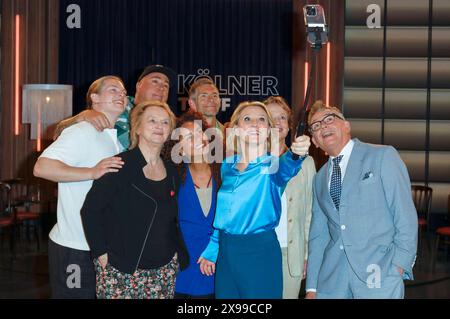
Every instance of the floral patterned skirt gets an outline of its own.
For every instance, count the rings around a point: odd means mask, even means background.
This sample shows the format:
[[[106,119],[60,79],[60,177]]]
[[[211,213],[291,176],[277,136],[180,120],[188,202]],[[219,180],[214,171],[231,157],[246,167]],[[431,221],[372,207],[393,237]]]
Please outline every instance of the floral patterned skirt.
[[[109,264],[103,269],[97,259],[94,262],[96,270],[96,294],[98,299],[173,299],[174,295],[175,281],[179,266],[177,255],[176,253],[168,264],[156,269],[139,269],[133,274],[129,274],[121,272]]]

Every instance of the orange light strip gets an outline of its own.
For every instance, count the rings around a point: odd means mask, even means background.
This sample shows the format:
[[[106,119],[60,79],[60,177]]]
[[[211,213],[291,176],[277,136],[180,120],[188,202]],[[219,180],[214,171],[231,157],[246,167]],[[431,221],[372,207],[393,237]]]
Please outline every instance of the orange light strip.
[[[308,84],[309,72],[309,63],[307,62],[305,62],[304,69],[304,99],[306,99],[307,88]]]
[[[37,130],[37,140],[36,144],[37,152],[39,152],[42,150],[42,146],[41,129],[41,120],[42,122],[41,115],[41,108],[39,104],[38,109],[38,113]]]
[[[15,91],[14,112],[15,110],[14,119],[15,124],[14,129],[14,133],[17,137],[20,133],[19,113],[20,111],[20,83],[19,79],[20,75],[20,16],[16,14],[15,19],[15,62],[14,66],[15,72],[15,82],[14,87]]]
[[[330,78],[331,60],[331,44],[329,43],[327,43],[327,51],[326,74],[326,105],[330,105]]]

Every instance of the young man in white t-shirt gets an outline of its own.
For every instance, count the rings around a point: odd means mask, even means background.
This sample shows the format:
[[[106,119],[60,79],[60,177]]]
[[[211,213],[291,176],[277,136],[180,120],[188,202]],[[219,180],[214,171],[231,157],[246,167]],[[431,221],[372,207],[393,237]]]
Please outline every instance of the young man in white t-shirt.
[[[109,172],[116,172],[122,167],[123,163],[119,157],[112,157],[119,153],[119,147],[116,130],[111,128],[98,132],[89,122],[80,122],[64,130],[57,140],[46,149],[39,158],[34,167],[34,175],[58,183],[57,223],[49,233],[49,272],[52,291],[52,298],[95,298],[95,272],[89,249],[84,233],[80,215],[80,211],[86,196],[92,185],[93,180],[97,179]],[[123,112],[127,102],[125,87],[121,79],[114,76],[105,76],[92,83],[87,94],[87,101],[88,107],[105,114],[110,123],[115,123],[119,115]]]

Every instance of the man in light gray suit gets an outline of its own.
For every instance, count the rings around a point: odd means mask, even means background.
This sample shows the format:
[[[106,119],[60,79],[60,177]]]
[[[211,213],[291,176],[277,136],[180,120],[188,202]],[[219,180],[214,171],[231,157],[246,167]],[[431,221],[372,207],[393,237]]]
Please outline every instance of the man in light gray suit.
[[[306,288],[306,298],[404,298],[404,279],[413,280],[412,269],[415,263],[417,244],[417,215],[412,199],[410,182],[407,170],[397,151],[393,147],[363,143],[356,139],[351,139],[351,127],[338,108],[326,106],[320,100],[313,105],[308,120],[313,143],[330,155],[330,159],[315,176],[313,187],[313,207],[310,233]]]

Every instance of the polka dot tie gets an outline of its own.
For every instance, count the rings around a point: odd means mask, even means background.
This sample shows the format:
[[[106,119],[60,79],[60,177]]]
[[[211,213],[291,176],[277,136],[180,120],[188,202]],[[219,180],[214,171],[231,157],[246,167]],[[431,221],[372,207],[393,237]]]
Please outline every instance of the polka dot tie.
[[[333,162],[333,168],[331,177],[330,190],[330,194],[334,204],[337,210],[339,210],[341,191],[341,170],[339,164],[341,162],[343,155],[340,155],[332,160]]]

